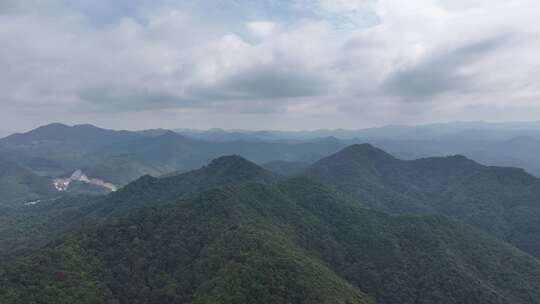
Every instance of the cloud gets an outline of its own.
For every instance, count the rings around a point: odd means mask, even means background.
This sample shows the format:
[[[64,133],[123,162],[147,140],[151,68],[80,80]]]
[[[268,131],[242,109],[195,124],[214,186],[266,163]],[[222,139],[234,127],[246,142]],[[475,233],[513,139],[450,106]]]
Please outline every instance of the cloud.
[[[453,91],[472,91],[479,89],[474,79],[479,76],[475,69],[474,65],[489,55],[494,53],[497,49],[509,44],[512,40],[506,35],[498,35],[495,37],[487,38],[483,40],[475,41],[461,45],[454,49],[448,50],[443,50],[438,53],[430,55],[414,65],[397,70],[387,78],[382,89],[382,94],[391,94],[405,98],[409,97],[419,101],[430,98]]]
[[[25,1],[0,1],[0,92],[1,120],[22,126],[33,120],[50,120],[60,117],[101,117],[99,121],[115,125],[114,115],[142,117],[146,114],[158,124],[188,121],[187,116],[196,114],[211,127],[213,122],[226,123],[225,115],[235,127],[247,127],[266,112],[269,125],[296,126],[300,120],[308,124],[303,128],[334,127],[358,127],[391,123],[415,123],[466,118],[496,119],[494,112],[477,111],[496,104],[496,109],[514,108],[514,118],[521,112],[524,120],[540,112],[522,110],[537,101],[540,94],[540,64],[537,54],[540,50],[539,4],[532,0],[495,1],[391,0],[336,0],[252,1],[242,0],[181,2],[175,1],[35,0]],[[11,117],[26,117],[15,122]],[[215,119],[219,112],[226,113]]]
[[[247,26],[248,30],[252,32],[255,36],[259,37],[263,37],[271,35],[274,31],[276,26],[274,22],[268,21],[252,21],[247,23]]]
[[[216,100],[227,100],[234,99],[239,100],[262,99],[294,98],[319,96],[325,92],[326,84],[320,75],[315,75],[307,71],[297,70],[293,67],[289,67],[281,65],[278,66],[270,64],[265,66],[257,66],[240,72],[225,79],[221,82],[210,87],[200,87],[193,91],[195,96],[202,96]]]

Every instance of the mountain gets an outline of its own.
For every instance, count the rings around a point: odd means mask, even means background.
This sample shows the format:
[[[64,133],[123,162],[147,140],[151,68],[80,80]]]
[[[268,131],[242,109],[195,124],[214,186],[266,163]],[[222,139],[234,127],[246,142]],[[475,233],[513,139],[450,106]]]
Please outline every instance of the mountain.
[[[321,141],[285,143],[275,142],[265,142],[259,139],[247,137],[232,141],[225,138],[209,141],[187,137],[171,131],[160,129],[137,131],[119,131],[103,129],[90,125],[80,125],[70,126],[54,123],[24,133],[11,135],[0,140],[0,156],[19,163],[40,175],[53,176],[64,176],[76,170],[81,170],[90,176],[109,182],[117,186],[122,186],[144,175],[160,176],[173,172],[184,172],[198,168],[219,156],[236,154],[258,163],[268,162],[276,160],[313,162],[344,147],[344,144],[337,141]]]
[[[168,171],[160,169],[154,166],[136,158],[130,155],[114,155],[105,158],[95,164],[83,168],[83,171],[89,175],[100,179],[109,181],[114,184],[120,186],[126,185],[142,176],[146,175],[159,176]]]
[[[103,129],[89,125],[68,126],[60,124],[44,126],[23,134],[16,134],[0,140],[0,156],[17,162],[41,175],[55,176],[68,174],[78,169],[121,187],[145,174],[160,176],[174,171],[185,172],[200,167],[212,159],[222,155],[237,154],[261,164],[273,161],[300,162],[314,162],[349,145],[367,141],[383,148],[399,158],[408,159],[459,154],[486,165],[520,167],[540,177],[540,154],[536,153],[540,148],[540,129],[538,123],[491,124],[476,122],[410,126],[391,126],[360,130],[323,130],[290,132],[282,131],[210,130],[206,131],[188,130],[178,130],[182,135],[162,129],[135,131],[118,131]]]
[[[177,129],[174,131],[184,136],[192,138],[197,139],[208,141],[222,142],[235,141],[268,141],[275,140],[278,138],[274,138],[267,136],[265,136],[267,133],[263,131],[257,132],[259,131],[233,130],[214,129],[206,130]]]
[[[36,175],[29,170],[11,161],[0,160],[0,207],[19,205],[30,202],[51,197],[55,195],[56,191],[51,180],[47,178]]]
[[[209,154],[211,153],[210,144],[205,142],[187,138],[171,131],[169,131],[161,135],[155,137],[139,139],[109,146],[101,150],[97,153],[106,157],[126,158],[132,161],[136,161],[146,166],[150,167],[154,170],[163,174],[176,170],[189,170],[197,168],[203,165],[212,158]]]
[[[14,134],[0,140],[1,144],[20,145],[34,145],[46,142],[56,142],[66,144],[85,146],[102,145],[123,141],[131,140],[143,137],[142,133],[127,131],[119,131],[103,129],[89,124],[85,124],[70,126],[58,123],[53,123],[48,125],[39,127],[26,133],[20,133]]]
[[[223,130],[219,129],[205,130],[178,130],[178,132],[189,137],[222,142],[238,140],[272,142],[291,142],[312,141],[322,137],[335,138],[343,143],[352,144],[367,142],[380,147],[398,157],[405,159],[415,159],[424,157],[441,156],[457,154],[463,155],[485,165],[520,167],[535,175],[540,177],[540,157],[538,152],[540,148],[540,122],[518,122],[498,123],[476,122],[458,122],[422,125],[414,126],[394,125],[356,130],[337,129],[333,130],[289,131],[275,131]]]
[[[355,197],[370,207],[393,213],[440,213],[454,217],[481,228],[490,233],[513,244],[519,248],[536,256],[540,256],[540,179],[533,177],[521,169],[513,168],[484,166],[462,156],[436,157],[407,161],[398,159],[383,151],[368,144],[350,146],[337,153],[317,162],[307,169],[306,174]]]
[[[253,162],[262,163],[276,160],[310,162],[317,160],[344,147],[343,143],[322,141],[301,143],[280,143],[239,141],[225,142],[210,142],[186,137],[170,131],[158,136],[125,142],[103,148],[97,154],[103,156],[103,161],[85,168],[84,172],[93,172],[93,175],[123,186],[127,181],[131,181],[144,174],[150,174],[155,176],[168,174],[175,171],[180,173],[199,168],[213,159],[225,155],[239,155]]]
[[[481,136],[476,139],[468,139],[463,135],[459,135],[454,138],[441,138],[433,140],[421,139],[414,140],[402,139],[388,140],[390,139],[350,140],[343,140],[341,141],[350,145],[368,141],[372,144],[377,146],[391,153],[395,156],[404,159],[414,159],[427,157],[453,155],[464,155],[484,165],[501,166],[510,166],[523,168],[532,174],[540,177],[540,158],[536,152],[540,150],[540,140],[530,137],[525,136],[511,137],[510,139],[498,140],[489,140]]]
[[[157,178],[146,175],[113,193],[104,196],[74,195],[69,194],[54,200],[45,201],[22,209],[8,210],[0,210],[0,257],[24,253],[41,246],[57,236],[89,223],[98,222],[110,216],[124,215],[134,209],[143,207],[167,205],[194,195],[198,192],[221,186],[241,184],[249,182],[268,183],[274,183],[278,180],[273,174],[238,156],[224,156],[214,160],[209,164],[197,170],[162,178]],[[80,191],[84,193],[90,191]]]
[[[334,137],[344,140],[359,138],[373,140],[449,140],[453,139],[468,140],[507,140],[520,136],[529,136],[540,140],[540,121],[530,122],[515,122],[493,123],[478,121],[453,122],[419,125],[412,126],[406,125],[390,125],[361,129],[327,129],[296,131],[263,130],[259,131],[245,130],[227,130],[219,129],[201,130],[179,129],[175,131],[189,137],[215,141],[254,140],[270,141],[289,140],[309,140],[326,137]]]
[[[313,303],[357,303],[528,304],[540,303],[540,263],[530,256],[476,229],[441,216],[393,216],[367,209],[318,183],[306,178],[295,178],[277,183],[250,183],[214,188],[169,206],[140,209],[123,218],[112,218],[96,227],[88,227],[52,243],[28,257],[20,258],[0,266],[0,296],[4,303]]]
[[[258,163],[276,160],[294,161],[303,160],[317,160],[344,147],[342,143],[334,141],[317,141],[301,143],[283,143],[239,141],[213,142],[193,139],[170,131],[160,136],[133,141],[118,145],[105,152],[114,155],[128,154],[132,155],[137,159],[155,163],[159,166],[170,167],[174,166],[179,167],[182,163],[186,169],[196,163],[199,166],[218,156],[235,154]]]
[[[0,155],[15,161],[40,174],[57,175],[99,162],[101,156],[96,154],[95,150],[111,145],[155,135],[162,133],[148,132],[119,131],[103,129],[89,124],[70,126],[55,123],[40,127],[25,133],[19,133],[0,139]]]
[[[199,169],[180,174],[157,178],[147,175],[131,183],[116,193],[113,193],[97,205],[94,212],[103,215],[107,215],[114,214],[118,215],[125,214],[127,210],[148,206],[154,206],[171,203],[188,197],[202,191],[217,187],[240,184],[248,182],[267,183],[272,183],[278,180],[274,175],[253,163],[237,155],[223,156],[213,160],[206,166]]]

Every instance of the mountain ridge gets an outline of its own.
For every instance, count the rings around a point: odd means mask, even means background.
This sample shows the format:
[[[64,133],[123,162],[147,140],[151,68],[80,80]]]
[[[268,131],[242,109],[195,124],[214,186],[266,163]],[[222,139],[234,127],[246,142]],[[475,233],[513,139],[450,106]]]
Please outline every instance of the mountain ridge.
[[[540,239],[540,180],[517,168],[492,167],[479,164],[463,156],[434,157],[408,161],[385,157],[380,151],[372,158],[365,158],[363,154],[354,153],[348,148],[317,162],[306,170],[306,174],[355,197],[370,207],[393,213],[439,213],[455,217],[485,230],[502,239],[508,240],[518,247],[534,255],[540,255],[540,242],[534,239]]]

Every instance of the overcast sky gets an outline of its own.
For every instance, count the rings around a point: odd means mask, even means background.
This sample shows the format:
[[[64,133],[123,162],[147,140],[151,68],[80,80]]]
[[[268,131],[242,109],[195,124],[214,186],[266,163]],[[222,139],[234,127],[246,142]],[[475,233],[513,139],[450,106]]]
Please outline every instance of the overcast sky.
[[[55,121],[67,123],[93,123],[103,127],[137,129],[156,127],[278,129],[357,128],[389,124],[415,124],[461,120],[509,121],[540,120],[540,2],[536,0],[202,0],[193,1],[144,0],[0,0],[0,131],[18,131]]]

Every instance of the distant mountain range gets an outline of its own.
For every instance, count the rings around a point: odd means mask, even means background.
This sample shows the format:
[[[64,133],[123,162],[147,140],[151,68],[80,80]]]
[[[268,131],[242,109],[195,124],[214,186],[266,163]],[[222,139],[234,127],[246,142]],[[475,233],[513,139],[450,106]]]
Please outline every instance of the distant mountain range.
[[[179,133],[189,137],[215,141],[241,140],[254,141],[287,142],[302,142],[309,141],[332,140],[347,144],[364,143],[368,142],[382,148],[398,157],[406,159],[415,159],[425,157],[460,154],[486,165],[511,166],[520,167],[535,175],[540,176],[540,145],[540,122],[489,123],[481,122],[454,122],[456,123],[437,124],[414,126],[389,126],[357,130],[346,130],[342,129],[330,130],[298,131],[267,131],[227,130],[215,129],[204,131],[179,129]]]
[[[540,140],[536,139],[540,123],[517,123],[493,124],[472,122],[431,125],[414,127],[392,126],[355,131],[341,130],[330,130],[295,132],[272,131],[214,130],[205,131],[179,130],[184,135],[161,129],[138,131],[119,131],[102,129],[91,125],[81,125],[69,126],[55,123],[24,133],[11,135],[0,140],[0,158],[14,163],[38,175],[52,177],[65,177],[80,169],[89,177],[111,183],[115,187],[120,187],[146,174],[158,176],[195,169],[222,155],[236,154],[262,165],[281,175],[297,174],[306,166],[349,145],[368,141],[402,159],[412,159],[459,154],[486,165],[521,167],[533,174],[540,176]],[[486,132],[495,134],[486,137]]]
[[[490,123],[478,121],[479,122],[461,122],[430,124],[414,126],[400,125],[391,125],[380,127],[354,130],[340,129],[325,129],[305,131],[289,131],[267,130],[254,131],[250,130],[233,130],[215,129],[205,130],[179,129],[173,130],[186,136],[209,140],[261,140],[265,141],[274,140],[312,140],[317,138],[334,137],[341,140],[360,139],[371,140],[375,139],[380,140],[495,140],[507,140],[517,137],[523,136],[540,139],[540,121],[534,122],[522,122]]]
[[[307,168],[308,176],[281,178],[238,156],[220,157],[199,170],[161,178],[146,176],[107,196],[66,198],[36,206],[15,216],[5,214],[1,223],[18,223],[11,233],[16,234],[35,225],[41,228],[43,238],[38,242],[44,245],[46,239],[54,240],[41,249],[31,248],[29,254],[0,263],[0,296],[5,303],[133,303],[363,303],[528,304],[540,303],[540,261],[508,244],[475,228],[441,215],[419,215],[397,216],[366,208],[372,202],[357,200],[345,193],[334,190],[320,182],[326,176],[332,181],[344,171],[356,187],[369,189],[383,179],[379,172],[381,164],[402,162],[369,145],[350,147]],[[442,179],[451,171],[457,176],[461,169],[450,166],[423,168],[428,171],[439,171]],[[501,183],[521,189],[522,180],[511,174],[501,178]],[[368,176],[364,180],[379,178],[377,183],[357,184],[358,176]],[[457,163],[478,166],[462,157],[456,157]],[[25,218],[38,219],[39,223],[25,222]],[[355,188],[346,190],[355,197]],[[351,163],[346,171],[343,162]],[[337,189],[340,183],[330,182]]]
[[[90,176],[122,186],[145,174],[157,176],[176,171],[183,172],[197,168],[222,155],[237,154],[260,164],[276,161],[311,163],[352,144],[369,142],[402,159],[414,159],[426,157],[460,154],[486,165],[521,167],[535,175],[540,176],[540,134],[540,123],[516,123],[496,124],[469,122],[420,126],[416,127],[394,126],[361,130],[328,130],[295,132],[273,131],[251,131],[237,130],[231,131],[216,129],[206,131],[180,130],[176,133],[161,129],[138,131],[118,131],[102,129],[91,125],[76,125],[72,127],[60,124],[50,124],[25,133],[12,135],[0,140],[0,157],[13,161],[41,175],[56,176],[66,175],[80,168]]]
[[[52,176],[69,175],[74,171],[80,169],[88,176],[110,182],[117,186],[122,186],[145,174],[157,176],[176,171],[183,172],[197,168],[222,155],[237,154],[258,163],[268,162],[276,160],[313,162],[344,147],[345,143],[322,141],[299,143],[275,143],[256,141],[252,142],[242,141],[226,141],[212,142],[189,138],[170,131],[163,130],[129,131],[118,131],[101,129],[90,125],[77,125],[72,127],[60,124],[52,124],[21,134],[16,134],[0,139],[0,156],[18,163],[38,174]]]

